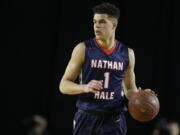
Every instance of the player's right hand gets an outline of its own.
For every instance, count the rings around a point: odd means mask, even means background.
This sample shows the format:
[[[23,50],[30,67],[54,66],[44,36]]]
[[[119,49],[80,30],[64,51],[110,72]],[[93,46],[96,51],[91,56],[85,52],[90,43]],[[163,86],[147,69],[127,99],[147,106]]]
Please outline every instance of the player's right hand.
[[[103,89],[103,80],[97,81],[99,80],[92,80],[86,85],[84,85],[84,93],[90,93],[88,92],[96,93],[100,90]]]

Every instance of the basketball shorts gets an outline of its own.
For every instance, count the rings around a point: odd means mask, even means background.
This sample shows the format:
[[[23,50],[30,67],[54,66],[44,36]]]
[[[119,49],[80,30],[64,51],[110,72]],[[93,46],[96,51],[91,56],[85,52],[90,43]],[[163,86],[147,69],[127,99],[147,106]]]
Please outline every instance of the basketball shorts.
[[[107,115],[95,114],[94,114],[80,110],[81,111],[76,112],[74,117],[73,126],[73,135],[126,135],[127,129],[126,124],[126,120],[124,114]]]

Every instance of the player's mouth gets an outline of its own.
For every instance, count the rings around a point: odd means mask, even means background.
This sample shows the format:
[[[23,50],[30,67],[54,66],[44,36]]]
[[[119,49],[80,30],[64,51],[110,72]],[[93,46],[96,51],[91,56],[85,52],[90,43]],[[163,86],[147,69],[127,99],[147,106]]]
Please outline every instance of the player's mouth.
[[[95,34],[99,35],[99,34],[103,33],[101,31],[97,30],[95,30]]]

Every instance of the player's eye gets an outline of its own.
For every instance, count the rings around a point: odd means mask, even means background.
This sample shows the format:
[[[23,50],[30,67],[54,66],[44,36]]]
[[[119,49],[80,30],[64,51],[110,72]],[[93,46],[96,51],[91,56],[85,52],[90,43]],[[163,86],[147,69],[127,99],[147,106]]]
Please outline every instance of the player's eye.
[[[106,21],[104,20],[100,20],[99,23],[106,23]]]

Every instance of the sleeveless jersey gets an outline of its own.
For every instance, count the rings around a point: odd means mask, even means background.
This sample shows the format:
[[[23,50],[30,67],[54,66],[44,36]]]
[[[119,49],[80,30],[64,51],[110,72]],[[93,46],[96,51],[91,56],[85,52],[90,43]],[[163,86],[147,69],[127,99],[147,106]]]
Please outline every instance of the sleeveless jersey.
[[[89,81],[94,80],[103,80],[103,89],[99,91],[96,94],[92,93],[85,93],[78,95],[76,106],[80,109],[88,111],[107,112],[111,113],[112,112],[121,112],[125,111],[124,96],[123,88],[122,84],[124,77],[124,72],[128,66],[129,62],[128,49],[125,45],[115,40],[114,50],[112,52],[108,52],[103,50],[102,45],[100,45],[96,39],[91,39],[86,41],[85,42],[86,47],[85,52],[85,59],[82,70],[81,79],[81,84],[87,84]]]

